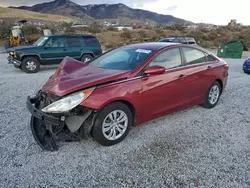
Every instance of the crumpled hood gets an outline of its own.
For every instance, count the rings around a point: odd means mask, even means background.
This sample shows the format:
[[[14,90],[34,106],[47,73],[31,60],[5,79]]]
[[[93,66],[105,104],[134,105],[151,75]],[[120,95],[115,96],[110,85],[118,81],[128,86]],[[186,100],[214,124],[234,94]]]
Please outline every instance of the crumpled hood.
[[[63,96],[76,91],[104,83],[115,81],[121,79],[126,78],[129,72],[130,71],[104,69],[92,66],[78,61],[69,57],[65,57],[63,61],[60,64],[56,71],[44,85],[41,90],[47,93],[52,94],[59,96]]]

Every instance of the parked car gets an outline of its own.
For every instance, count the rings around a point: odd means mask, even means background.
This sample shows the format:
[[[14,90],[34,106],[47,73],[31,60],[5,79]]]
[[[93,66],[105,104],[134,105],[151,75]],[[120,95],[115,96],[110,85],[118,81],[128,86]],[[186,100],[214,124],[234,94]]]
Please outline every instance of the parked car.
[[[243,71],[248,74],[250,74],[250,57],[249,57],[244,61],[243,66]]]
[[[34,136],[39,145],[44,149],[49,150],[57,150],[57,138],[62,138],[68,140],[77,140],[92,135],[95,140],[102,145],[109,146],[119,143],[126,137],[131,127],[135,126],[175,111],[195,105],[201,105],[207,108],[211,108],[215,107],[227,83],[229,67],[226,62],[200,47],[181,44],[165,43],[155,42],[129,45],[111,50],[88,62],[83,63],[68,57],[64,59],[56,71],[36,94],[35,96],[28,96],[26,104],[28,109],[31,114],[31,128]]]
[[[196,42],[194,38],[192,37],[170,37],[168,38],[164,38],[159,40],[158,42],[169,42],[176,43],[189,44],[196,45]]]
[[[80,35],[72,34],[66,35],[57,35],[43,36],[36,41],[33,45],[29,46],[25,46],[8,49],[9,57],[8,56],[9,63],[13,63],[16,68],[19,68],[28,73],[35,73],[39,71],[41,65],[59,64],[65,56],[68,56],[83,62],[88,61],[102,54],[102,50],[101,46],[95,36],[89,35]]]

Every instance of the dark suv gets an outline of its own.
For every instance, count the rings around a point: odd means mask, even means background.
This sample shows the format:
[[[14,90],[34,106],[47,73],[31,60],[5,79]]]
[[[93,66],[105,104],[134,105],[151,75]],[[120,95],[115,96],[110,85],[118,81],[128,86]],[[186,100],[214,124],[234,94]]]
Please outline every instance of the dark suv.
[[[63,59],[64,57],[68,56],[81,61],[84,62],[91,60],[93,58],[102,54],[102,48],[98,40],[94,36],[90,35],[64,34],[65,35],[57,35],[43,36],[36,41],[33,45],[29,46],[25,46],[13,48],[8,49],[9,57],[8,56],[9,63],[13,63],[16,68],[19,68],[28,73],[35,73],[39,71],[41,65],[59,64]]]
[[[187,44],[191,44],[196,45],[196,42],[194,38],[192,37],[171,37],[167,38],[164,38],[159,40],[158,42],[165,42],[178,43]]]

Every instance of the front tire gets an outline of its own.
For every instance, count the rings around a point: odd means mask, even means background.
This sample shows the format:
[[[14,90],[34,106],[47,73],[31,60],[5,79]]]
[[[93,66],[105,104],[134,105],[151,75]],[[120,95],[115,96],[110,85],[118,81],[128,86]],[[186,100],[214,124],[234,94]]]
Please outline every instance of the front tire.
[[[24,58],[23,62],[22,60],[22,64],[21,66],[23,71],[25,71],[27,73],[35,73],[39,71],[40,69],[40,63],[37,58],[33,57],[26,57],[28,58]]]
[[[114,145],[122,141],[127,135],[130,129],[133,122],[133,116],[128,106],[123,103],[119,102],[114,102],[103,108],[99,113],[94,124],[92,131],[92,135],[95,141],[99,143],[104,146],[109,146]]]
[[[221,93],[222,89],[221,86],[218,81],[216,81],[212,83],[207,92],[205,100],[203,104],[201,105],[205,108],[212,108],[216,106],[219,100],[220,96],[222,92]]]

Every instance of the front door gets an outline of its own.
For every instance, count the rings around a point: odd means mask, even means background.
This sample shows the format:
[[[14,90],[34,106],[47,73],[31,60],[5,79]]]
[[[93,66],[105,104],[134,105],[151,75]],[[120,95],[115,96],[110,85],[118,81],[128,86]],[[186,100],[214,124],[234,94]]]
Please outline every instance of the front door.
[[[42,60],[44,64],[57,64],[61,62],[66,55],[65,56],[66,48],[64,38],[65,37],[57,36],[51,36],[46,43],[45,42],[44,48],[40,53],[41,60]]]
[[[162,52],[158,55],[149,63],[148,67],[156,65],[162,66],[166,68],[165,73],[158,75],[151,75],[143,77],[142,78],[143,89],[142,98],[145,117],[149,119],[154,118],[161,116],[165,113],[181,106],[184,101],[183,97],[186,88],[183,84],[183,80],[182,76],[184,67],[183,66],[181,54],[179,48],[172,48],[166,50]]]

